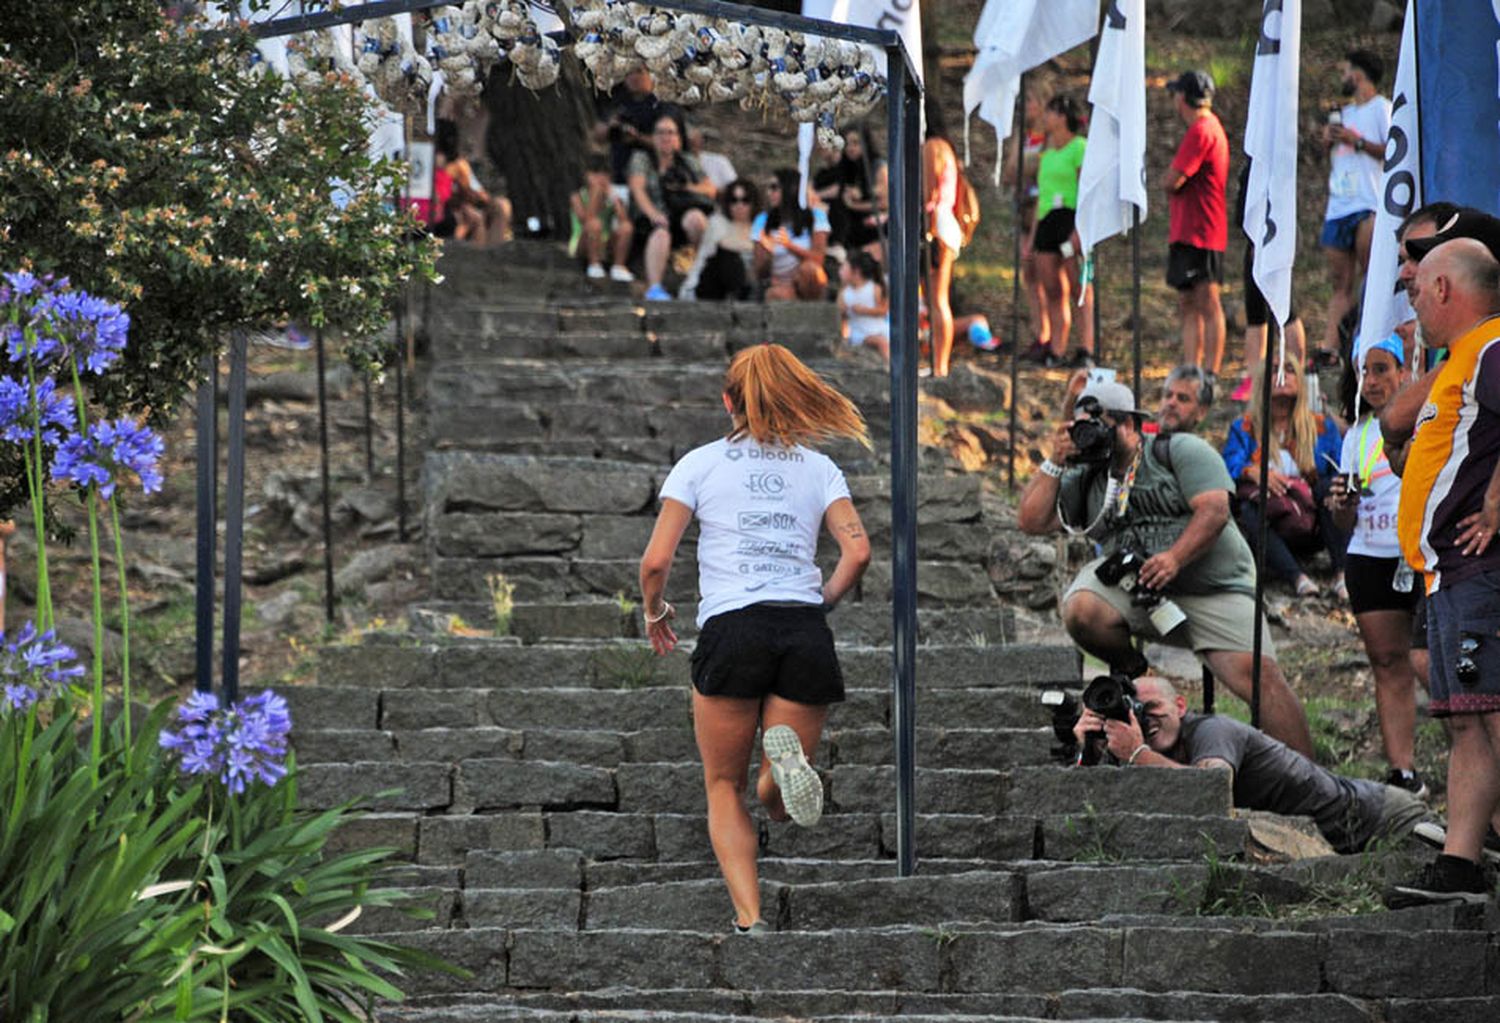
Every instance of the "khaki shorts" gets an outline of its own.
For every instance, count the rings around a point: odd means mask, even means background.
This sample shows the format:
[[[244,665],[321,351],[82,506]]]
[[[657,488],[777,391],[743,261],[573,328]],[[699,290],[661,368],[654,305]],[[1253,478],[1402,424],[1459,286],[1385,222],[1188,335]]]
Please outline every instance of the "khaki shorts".
[[[1255,609],[1253,597],[1236,591],[1204,595],[1179,595],[1172,598],[1186,616],[1186,621],[1164,637],[1152,626],[1147,609],[1132,606],[1130,595],[1117,587],[1106,585],[1099,580],[1095,570],[1104,559],[1100,558],[1084,565],[1063,597],[1064,606],[1076,592],[1086,591],[1101,597],[1124,618],[1133,635],[1189,649],[1198,654],[1216,651],[1253,652]],[[1275,658],[1275,649],[1269,627],[1262,621],[1262,657]]]

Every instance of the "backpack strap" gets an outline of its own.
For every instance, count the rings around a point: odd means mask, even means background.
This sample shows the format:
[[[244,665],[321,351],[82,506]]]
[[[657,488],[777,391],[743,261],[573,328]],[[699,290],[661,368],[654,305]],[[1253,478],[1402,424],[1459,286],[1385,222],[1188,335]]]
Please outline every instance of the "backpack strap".
[[[1152,439],[1151,453],[1154,460],[1168,471],[1172,471],[1171,434],[1159,434]]]

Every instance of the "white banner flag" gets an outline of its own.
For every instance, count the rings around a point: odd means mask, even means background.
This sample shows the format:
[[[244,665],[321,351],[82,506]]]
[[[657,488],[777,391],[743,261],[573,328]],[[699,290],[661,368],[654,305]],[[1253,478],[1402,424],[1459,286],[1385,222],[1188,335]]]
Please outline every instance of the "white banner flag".
[[[1128,231],[1132,225],[1132,207],[1138,208],[1143,221],[1147,213],[1145,58],[1145,0],[1118,0],[1110,4],[1105,16],[1089,96],[1094,108],[1080,178],[1076,223],[1083,251],[1088,253],[1101,240]]]
[[[923,84],[923,56],[919,0],[896,0],[803,0],[802,14],[807,17],[855,26],[897,31],[911,60],[919,85]],[[805,122],[799,129],[798,139],[801,204],[806,209],[811,159],[815,137],[815,126]],[[884,53],[879,53],[879,67],[885,71]]]
[[[1254,64],[1244,148],[1252,163],[1246,194],[1244,229],[1255,244],[1254,278],[1278,324],[1285,325],[1289,315],[1296,240],[1299,75],[1301,0],[1265,0]]]
[[[1382,191],[1376,215],[1363,299],[1360,336],[1366,339],[1381,339],[1390,335],[1397,325],[1414,315],[1404,294],[1396,295],[1399,251],[1395,233],[1406,216],[1423,204],[1422,174],[1418,112],[1418,81],[1415,33],[1417,20],[1413,0],[1408,1],[1395,84],[1390,134],[1387,141]]]
[[[999,139],[1007,138],[1012,131],[1013,113],[1022,73],[1090,39],[1099,28],[1099,0],[987,0],[975,31],[974,40],[978,50],[974,65],[965,79],[963,99],[966,119],[977,109],[980,117],[995,127]]]

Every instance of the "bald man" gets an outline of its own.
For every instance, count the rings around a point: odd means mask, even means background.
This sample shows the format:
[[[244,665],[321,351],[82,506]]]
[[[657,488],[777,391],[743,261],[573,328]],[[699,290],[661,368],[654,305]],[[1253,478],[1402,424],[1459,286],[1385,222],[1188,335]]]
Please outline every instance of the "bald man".
[[[1394,886],[1386,898],[1390,906],[1484,901],[1491,895],[1480,866],[1489,822],[1500,803],[1500,545],[1493,542],[1500,527],[1500,344],[1500,219],[1465,211],[1431,238],[1405,240],[1408,253],[1420,261],[1407,288],[1428,346],[1449,348],[1448,360],[1397,394],[1382,415],[1382,429],[1391,445],[1407,445],[1397,529],[1405,558],[1426,580],[1432,717],[1446,718],[1452,741],[1448,773],[1449,824],[1442,854],[1412,881]]]
[[[1167,680],[1147,675],[1136,681],[1137,695],[1143,707],[1139,721],[1132,711],[1129,721],[1106,720],[1085,708],[1073,732],[1081,747],[1091,734],[1104,733],[1109,753],[1122,765],[1133,767],[1195,768],[1229,770],[1232,774],[1233,803],[1236,807],[1313,818],[1324,837],[1340,853],[1358,853],[1379,837],[1411,837],[1421,822],[1440,834],[1441,826],[1417,797],[1405,789],[1337,775],[1253,727],[1230,718],[1189,712],[1185,700]]]

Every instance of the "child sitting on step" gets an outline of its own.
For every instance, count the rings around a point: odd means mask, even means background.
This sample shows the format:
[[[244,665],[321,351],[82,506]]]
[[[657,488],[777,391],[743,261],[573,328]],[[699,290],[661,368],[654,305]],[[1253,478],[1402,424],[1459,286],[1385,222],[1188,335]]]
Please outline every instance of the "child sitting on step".
[[[889,362],[889,302],[880,265],[867,251],[856,250],[840,268],[841,289],[838,296],[838,305],[847,342],[852,349],[866,344],[876,350]]]

